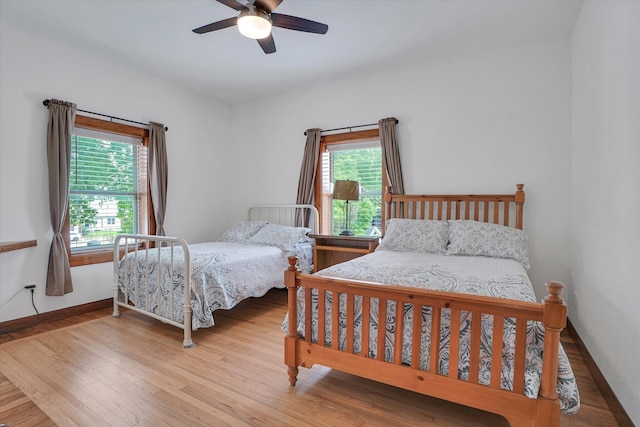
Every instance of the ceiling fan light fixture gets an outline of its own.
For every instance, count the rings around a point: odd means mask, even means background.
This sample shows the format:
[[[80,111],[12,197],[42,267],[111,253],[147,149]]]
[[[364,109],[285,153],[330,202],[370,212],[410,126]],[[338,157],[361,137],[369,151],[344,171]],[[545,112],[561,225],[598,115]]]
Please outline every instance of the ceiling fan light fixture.
[[[262,39],[270,35],[272,25],[270,17],[266,13],[261,10],[253,8],[241,12],[237,20],[237,25],[240,33],[246,37],[253,39]]]

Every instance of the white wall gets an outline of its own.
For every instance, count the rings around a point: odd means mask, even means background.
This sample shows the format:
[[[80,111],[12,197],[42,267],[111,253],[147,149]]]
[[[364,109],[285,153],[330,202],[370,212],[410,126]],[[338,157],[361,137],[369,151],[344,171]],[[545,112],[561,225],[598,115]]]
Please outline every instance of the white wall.
[[[399,119],[398,130],[406,193],[506,193],[514,191],[516,183],[526,183],[525,230],[530,237],[531,275],[539,298],[545,295],[544,282],[557,279],[569,284],[568,228],[571,132],[570,121],[571,82],[570,43],[568,37],[562,39],[429,62],[419,62],[412,66],[400,69],[374,71],[357,79],[342,80],[233,107],[233,158],[243,158],[234,176],[243,185],[237,192],[238,215],[249,203],[274,199],[279,202],[294,202],[307,127],[328,128],[373,123],[384,117],[394,116]]]
[[[573,95],[572,199],[571,254],[571,272],[577,295],[571,320],[597,364],[635,424],[640,425],[640,371],[639,367],[640,337],[640,280],[637,267],[640,260],[640,65],[640,3],[633,1],[587,1],[583,5],[572,34]]]
[[[49,112],[42,104],[43,99],[54,98],[75,102],[80,109],[99,112],[142,122],[155,121],[165,123],[169,128],[167,135],[169,166],[168,208],[165,226],[167,234],[181,236],[192,242],[210,240],[218,235],[227,223],[225,205],[216,201],[227,194],[227,189],[216,184],[223,182],[230,169],[226,151],[229,144],[231,110],[229,106],[101,60],[90,55],[56,44],[3,23],[0,30],[0,241],[26,240],[37,239],[37,247],[0,254],[0,302],[4,303],[16,290],[33,281],[37,283],[35,298],[37,309],[44,312],[111,297],[112,263],[71,268],[75,291],[62,297],[46,297],[44,291],[51,233],[48,200],[48,185],[46,155],[46,124]],[[0,310],[0,322],[34,314],[28,291],[22,291]],[[223,218],[222,225],[216,224],[213,218]]]

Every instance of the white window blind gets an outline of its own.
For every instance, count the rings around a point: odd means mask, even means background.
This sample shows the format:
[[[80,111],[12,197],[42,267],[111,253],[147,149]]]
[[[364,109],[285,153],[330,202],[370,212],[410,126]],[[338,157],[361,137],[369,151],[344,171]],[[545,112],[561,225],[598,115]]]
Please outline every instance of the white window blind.
[[[120,233],[139,233],[140,224],[146,222],[147,162],[147,148],[138,140],[129,137],[80,129],[75,129],[72,138],[69,214],[71,232],[80,237],[71,241],[71,252],[86,250],[98,247],[111,246],[116,235]]]

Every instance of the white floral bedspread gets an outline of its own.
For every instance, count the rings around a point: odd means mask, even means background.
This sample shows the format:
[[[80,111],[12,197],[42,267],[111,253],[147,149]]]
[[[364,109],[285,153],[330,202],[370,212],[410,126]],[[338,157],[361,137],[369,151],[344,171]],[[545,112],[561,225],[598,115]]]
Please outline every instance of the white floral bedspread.
[[[288,266],[287,255],[294,255],[274,246],[245,244],[228,242],[209,242],[189,245],[191,258],[191,287],[192,329],[214,326],[213,312],[218,309],[230,309],[246,298],[263,296],[270,289],[276,287],[280,288],[284,287],[283,279],[285,270]],[[119,287],[124,293],[125,271],[130,283],[139,283],[137,302],[134,287],[129,287],[128,298],[140,308],[167,317],[173,313],[173,320],[179,323],[183,322],[184,269],[184,252],[178,244],[174,250],[173,277],[170,278],[171,257],[169,248],[162,248],[160,257],[162,274],[161,297],[159,302],[158,295],[158,249],[150,249],[148,265],[144,251],[139,251],[135,262],[135,252],[130,253],[119,262]],[[310,249],[301,247],[294,252],[300,259],[309,260]],[[149,271],[149,309],[147,309],[146,286],[147,271]],[[171,287],[176,299],[172,307],[169,298]]]
[[[535,302],[536,300],[530,281],[523,267],[516,261],[498,258],[453,256],[379,250],[373,253],[348,262],[335,265],[315,274],[320,275],[429,289]],[[527,360],[525,364],[525,394],[529,397],[537,397],[540,385],[544,330],[539,322],[529,322],[527,330]],[[579,395],[575,379],[564,350],[560,346],[557,388],[563,413],[572,414],[579,410]],[[514,351],[515,324],[512,319],[505,319],[501,387],[511,390],[513,386],[513,358],[506,356]],[[492,316],[483,315],[482,324],[479,384],[490,383]],[[463,312],[461,318],[460,360],[458,377],[467,380],[469,373],[471,314]],[[441,323],[439,372],[444,375],[448,374],[449,334],[450,311],[443,308]],[[403,363],[411,364],[411,329],[413,314],[412,306],[406,303],[404,317],[403,350]],[[393,360],[393,335],[396,311],[394,302],[389,302],[387,309],[385,360]],[[372,298],[370,336],[368,353],[370,357],[377,357],[378,302]],[[354,352],[359,353],[362,315],[361,297],[356,297],[355,320],[356,335]],[[331,344],[331,293],[327,292],[325,334],[325,345]],[[429,369],[429,334],[424,334],[421,340],[421,369]],[[298,333],[304,336],[304,294],[301,288],[298,295]],[[339,349],[344,349],[346,345],[346,317],[340,315]],[[423,330],[429,331],[431,327],[431,308],[424,308],[422,312]],[[318,321],[316,292],[313,296],[314,311],[312,319],[315,326]],[[346,298],[340,298],[341,313],[346,313]],[[318,342],[317,329],[313,326],[312,341]],[[286,318],[282,326],[286,332]]]

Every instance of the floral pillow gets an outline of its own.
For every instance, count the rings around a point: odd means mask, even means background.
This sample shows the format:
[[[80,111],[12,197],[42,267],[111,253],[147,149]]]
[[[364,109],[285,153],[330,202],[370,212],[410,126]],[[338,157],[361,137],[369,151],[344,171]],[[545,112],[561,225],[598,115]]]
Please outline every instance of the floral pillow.
[[[385,234],[380,244],[377,249],[381,249],[408,252],[443,254],[445,252],[449,238],[448,233],[448,221],[428,220],[400,219],[391,219],[387,222]]]
[[[527,246],[527,237],[522,230],[501,225],[468,220],[449,220],[449,245],[446,252],[447,255],[483,256],[514,259],[522,264],[525,269],[530,268]]]
[[[267,221],[240,221],[224,232],[218,241],[228,242],[245,243],[262,228],[267,224]]]
[[[248,243],[276,246],[286,251],[292,251],[297,243],[306,239],[311,229],[304,227],[294,227],[268,223],[249,239]]]

